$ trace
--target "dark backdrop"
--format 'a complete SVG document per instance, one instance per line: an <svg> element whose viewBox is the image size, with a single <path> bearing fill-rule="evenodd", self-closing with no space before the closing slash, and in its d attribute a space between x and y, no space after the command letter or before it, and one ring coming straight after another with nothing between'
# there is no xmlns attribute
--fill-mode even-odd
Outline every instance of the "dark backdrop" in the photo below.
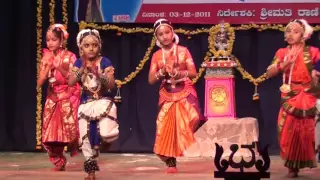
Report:
<svg viewBox="0 0 320 180"><path fill-rule="evenodd" d="M6 3L2 12L5 24L2 28L1 58L0 95L0 150L7 151L35 151L36 94L36 1L17 0ZM147 78L150 62L149 60L142 71L133 81L121 88L122 103L118 105L118 116L120 124L120 138L112 147L113 152L152 152L155 132L155 123L157 112L158 84L152 86L147 83ZM238 117L256 117L259 123L260 137L260 146L270 145L270 151L277 154L279 150L277 140L277 115L279 108L279 95L280 77L266 81L259 87L260 101L253 101L254 86L247 80L243 80L240 74L236 71L236 111ZM278 31L267 31L259 32L255 30L236 31L236 40L234 45L233 54L238 58L245 69L255 77L260 76L270 63L277 49L285 46L283 39L283 33ZM152 34L145 34L141 33L117 35L116 31L100 31L103 41L103 54L111 59L116 69L116 77L121 80L134 70L142 58L152 39ZM180 44L188 47L198 68L207 50L207 42L208 34L198 34L189 39L184 35L180 35ZM68 0L69 22L68 30L70 34L68 45L69 49L78 55L75 38L78 31L78 25L72 22L73 16L73 2ZM43 36L49 24L48 11L48 0L43 0ZM204 107L204 80L202 77L196 85L202 107ZM61 1L56 1L56 21L61 23ZM320 47L319 33L315 33L308 44ZM151 28L153 24L118 24L119 26L132 27L146 27ZM210 25L174 25L178 27L192 29L212 26Z"/></svg>

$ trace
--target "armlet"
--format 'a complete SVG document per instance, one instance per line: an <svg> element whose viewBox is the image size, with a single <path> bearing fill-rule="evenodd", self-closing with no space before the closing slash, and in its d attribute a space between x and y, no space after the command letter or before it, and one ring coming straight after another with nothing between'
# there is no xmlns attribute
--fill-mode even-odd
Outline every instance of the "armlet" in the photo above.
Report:
<svg viewBox="0 0 320 180"><path fill-rule="evenodd" d="M78 71L79 68L77 67L72 67L72 72L74 72Z"/></svg>
<svg viewBox="0 0 320 180"><path fill-rule="evenodd" d="M187 59L186 60L186 64L193 65L194 64L193 59L189 58Z"/></svg>

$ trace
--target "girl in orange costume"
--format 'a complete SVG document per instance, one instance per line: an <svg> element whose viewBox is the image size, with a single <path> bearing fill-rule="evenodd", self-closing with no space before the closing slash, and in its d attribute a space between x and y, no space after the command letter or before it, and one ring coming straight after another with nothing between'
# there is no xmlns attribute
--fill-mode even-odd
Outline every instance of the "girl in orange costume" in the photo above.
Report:
<svg viewBox="0 0 320 180"><path fill-rule="evenodd" d="M280 89L281 91L281 107L278 120L279 142L281 150L280 154L282 159L285 161L285 167L289 169L288 177L293 178L298 176L299 169L306 168L313 168L317 166L315 159L315 153L314 146L315 140L314 136L315 122L315 104L319 90L317 87L319 72L314 70L314 66L317 65L320 58L320 53L318 48L306 46L305 42L311 35L313 31L312 27L304 20L300 19L292 20L286 27L285 32L285 38L289 45L288 47L279 49L276 53L273 63L268 69L267 72L268 77L273 77L279 73L283 73L283 84Z"/></svg>
<svg viewBox="0 0 320 180"><path fill-rule="evenodd" d="M46 101L43 112L42 142L44 147L48 153L50 160L55 167L53 170L57 171L61 171L65 170L66 160L65 156L63 154L65 145L70 145L71 149L71 156L76 155L78 148L77 149L78 134L77 115L77 111L80 101L80 89L78 85L72 87L68 87L69 70L72 66L76 59L76 56L71 52L63 48L63 44L69 36L64 26L60 24L54 24L49 27L46 36L46 40L48 49L44 49L43 56L41 61L39 77L36 84L41 87L47 79L49 82Z"/></svg>
<svg viewBox="0 0 320 180"><path fill-rule="evenodd" d="M166 164L168 166L167 173L176 173L176 157L183 156L183 151L189 147L194 141L194 131L199 121L199 111L197 94L190 79L195 77L197 73L195 67L193 60L190 53L186 47L178 45L179 39L177 35L174 32L170 22L165 19L160 19L154 23L154 33L157 39L157 44L161 49L154 53L153 55L148 79L150 84L153 84L160 80L162 83L160 88L159 111L157 119L157 125L156 138L154 147L154 151Z"/></svg>

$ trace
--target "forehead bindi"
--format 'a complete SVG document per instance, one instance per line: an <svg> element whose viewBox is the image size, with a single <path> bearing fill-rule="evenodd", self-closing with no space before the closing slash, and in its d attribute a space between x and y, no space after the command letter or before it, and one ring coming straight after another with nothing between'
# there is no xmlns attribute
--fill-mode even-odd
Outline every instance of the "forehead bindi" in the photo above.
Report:
<svg viewBox="0 0 320 180"><path fill-rule="evenodd" d="M83 39L83 43L86 44L98 44L98 42L97 38L91 35L88 36Z"/></svg>
<svg viewBox="0 0 320 180"><path fill-rule="evenodd" d="M166 25L161 25L157 30L157 34L163 33L166 32L172 31L171 27L170 27Z"/></svg>
<svg viewBox="0 0 320 180"><path fill-rule="evenodd" d="M51 31L47 32L46 36L48 40L49 39L57 39L56 35Z"/></svg>

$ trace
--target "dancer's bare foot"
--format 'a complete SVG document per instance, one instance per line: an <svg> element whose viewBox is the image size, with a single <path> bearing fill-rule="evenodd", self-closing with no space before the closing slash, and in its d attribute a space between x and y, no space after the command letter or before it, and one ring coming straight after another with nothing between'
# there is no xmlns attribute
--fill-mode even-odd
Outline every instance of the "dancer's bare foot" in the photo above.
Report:
<svg viewBox="0 0 320 180"><path fill-rule="evenodd" d="M297 178L298 176L299 169L289 168L288 176L286 177L291 178Z"/></svg>
<svg viewBox="0 0 320 180"><path fill-rule="evenodd" d="M86 176L84 180L95 180L95 173L89 173L87 177Z"/></svg>
<svg viewBox="0 0 320 180"><path fill-rule="evenodd" d="M69 147L70 151L70 157L74 157L78 155L79 147L78 143L76 142L72 142L74 143L70 143Z"/></svg>
<svg viewBox="0 0 320 180"><path fill-rule="evenodd" d="M177 173L178 172L176 167L168 167L166 171L166 173Z"/></svg>
<svg viewBox="0 0 320 180"><path fill-rule="evenodd" d="M70 152L70 157L74 157L78 155L78 151L76 150Z"/></svg>

